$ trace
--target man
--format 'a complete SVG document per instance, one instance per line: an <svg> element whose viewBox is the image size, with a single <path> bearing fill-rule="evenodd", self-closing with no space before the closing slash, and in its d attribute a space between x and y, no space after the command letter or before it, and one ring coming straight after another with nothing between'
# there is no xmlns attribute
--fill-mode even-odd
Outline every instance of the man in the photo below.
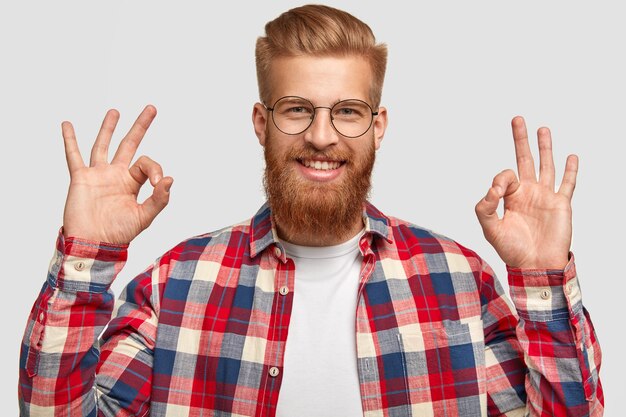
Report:
<svg viewBox="0 0 626 417"><path fill-rule="evenodd" d="M549 129L539 129L540 170L537 178L522 117L512 121L519 177L510 169L499 174L475 209L486 236L508 267L515 314L489 266L472 251L447 238L381 213L366 200L376 151L380 147L387 124L387 110L380 104L387 48L377 44L368 26L345 12L322 6L306 6L289 11L266 25L266 35L257 41L256 57L261 102L254 105L252 120L266 159L265 187L268 201L250 221L186 240L168 251L127 286L113 312L113 295L107 290L123 266L128 245L168 203L172 177L164 177L160 165L143 155L130 165L157 110L146 106L109 163L108 146L120 114L109 110L92 149L89 166L83 164L71 123L62 124L71 182L56 253L26 329L22 351L19 395L23 415L279 416L478 415L602 415L603 399L599 380L600 352L590 319L583 308L571 249L571 199L576 181L577 159L570 155L557 193ZM142 205L135 200L140 188L148 179L155 190ZM502 219L496 212L500 198L506 202Z"/></svg>

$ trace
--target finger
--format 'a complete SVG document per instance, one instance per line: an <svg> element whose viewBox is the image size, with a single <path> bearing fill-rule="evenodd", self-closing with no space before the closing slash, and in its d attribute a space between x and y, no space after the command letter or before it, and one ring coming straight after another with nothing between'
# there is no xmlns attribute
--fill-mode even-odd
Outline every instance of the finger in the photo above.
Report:
<svg viewBox="0 0 626 417"><path fill-rule="evenodd" d="M144 184L149 177L152 186L156 186L163 176L163 171L161 165L145 155L138 158L138 159L129 170L130 175L140 184Z"/></svg>
<svg viewBox="0 0 626 417"><path fill-rule="evenodd" d="M529 181L536 182L536 174L532 154L529 146L527 130L524 119L519 115L512 120L512 129L515 147L517 165L520 181Z"/></svg>
<svg viewBox="0 0 626 417"><path fill-rule="evenodd" d="M546 126L538 129L537 136L538 134L538 142L540 162L539 182L553 190L555 186L555 170L553 156L551 132Z"/></svg>
<svg viewBox="0 0 626 417"><path fill-rule="evenodd" d="M71 123L67 121L62 123L62 135L64 139L65 153L68 167L70 175L76 170L81 168L85 166L79 149L75 135L74 129Z"/></svg>
<svg viewBox="0 0 626 417"><path fill-rule="evenodd" d="M169 201L170 193L170 189L173 183L173 177L164 177L154 187L152 195L145 200L141 205L146 215L147 224L143 227L147 227L160 212L165 208Z"/></svg>
<svg viewBox="0 0 626 417"><path fill-rule="evenodd" d="M484 198L479 201L475 207L475 211L484 233L487 238L492 235L500 220L497 213L497 209L499 204L501 190L497 190L493 185L488 191Z"/></svg>
<svg viewBox="0 0 626 417"><path fill-rule="evenodd" d="M565 170L561 184L558 192L566 196L571 200L576 184L577 175L579 163L578 157L575 155L569 155L566 161L566 165Z"/></svg>
<svg viewBox="0 0 626 417"><path fill-rule="evenodd" d="M514 193L519 188L520 184L513 170L508 169L503 171L494 177L492 184L492 188L495 188L497 192L499 198L505 197L510 195Z"/></svg>
<svg viewBox="0 0 626 417"><path fill-rule="evenodd" d="M122 140L111 162L121 164L128 166L134 157L137 149L146 132L156 115L156 108L151 105L147 105L138 117L126 136Z"/></svg>
<svg viewBox="0 0 626 417"><path fill-rule="evenodd" d="M90 160L90 167L100 163L107 163L108 159L108 150L111 138L118 122L120 115L118 111L114 109L110 109L106 114L98 134L91 151Z"/></svg>

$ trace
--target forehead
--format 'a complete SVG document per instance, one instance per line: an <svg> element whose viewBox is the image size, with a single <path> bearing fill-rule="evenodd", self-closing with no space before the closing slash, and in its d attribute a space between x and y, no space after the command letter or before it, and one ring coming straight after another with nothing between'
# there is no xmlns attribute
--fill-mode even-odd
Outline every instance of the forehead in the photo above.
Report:
<svg viewBox="0 0 626 417"><path fill-rule="evenodd" d="M327 105L340 100L351 98L357 98L369 102L373 80L372 73L369 63L363 57L354 55L337 57L333 56L308 56L282 57L273 60L269 73L269 83L271 100L274 101L283 96L294 95L307 98L317 105Z"/></svg>

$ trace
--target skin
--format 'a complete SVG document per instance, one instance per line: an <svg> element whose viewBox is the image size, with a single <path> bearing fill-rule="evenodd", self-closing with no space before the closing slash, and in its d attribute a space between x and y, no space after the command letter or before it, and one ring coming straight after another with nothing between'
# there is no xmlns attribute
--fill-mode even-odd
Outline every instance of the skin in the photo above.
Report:
<svg viewBox="0 0 626 417"><path fill-rule="evenodd" d="M122 140L112 160L108 163L108 150L111 138L120 116L118 111L113 109L108 111L92 148L89 166L86 166L80 153L72 124L66 121L61 124L65 147L66 158L71 180L64 211L63 228L64 237L72 236L97 241L119 244L127 244L152 223L157 214L163 210L169 201L169 192L174 178L164 176L160 165L146 156L142 156L131 166L138 147L156 114L156 107L148 105L143 110L127 134ZM152 195L142 203L137 202L139 191L148 179L153 187Z"/></svg>
<svg viewBox="0 0 626 417"><path fill-rule="evenodd" d="M486 238L506 264L514 267L536 269L562 269L567 265L572 235L572 215L571 202L576 182L578 167L578 159L576 155L569 155L559 189L555 193L555 169L553 159L551 131L546 127L540 127L537 132L540 162L539 167L539 178L536 174L534 161L529 146L527 130L524 119L518 115L512 121L512 129L515 147L518 175L510 169L503 171L494 178L492 185L483 199L476 205L475 210ZM496 211L500 200L504 199L504 214L500 219Z"/></svg>
<svg viewBox="0 0 626 417"><path fill-rule="evenodd" d="M146 156L141 156L131 165L139 145L156 114L156 109L148 104L122 141L113 158L108 162L108 147L119 117L117 110L108 111L93 146L88 167L83 161L71 123L63 122L62 127L67 163L71 179L64 214L64 235L117 244L128 244L149 225L168 203L173 178L164 176L160 165ZM578 159L575 155L569 155L559 189L555 193L555 170L553 161L551 132L547 127L539 128L537 133L540 159L538 178L530 149L524 118L517 116L511 121L517 162L517 174L512 170L506 170L496 175L485 197L477 203L475 210L485 236L508 266L524 268L561 269L567 264L572 234L572 220L571 201L576 182ZM299 57L281 59L273 64L271 85L274 100L285 95L296 94L310 99L315 105L331 106L335 101L346 98L359 98L369 102L370 71L364 61L353 57ZM285 136L279 152L283 152L298 141L306 141L320 151L336 147L354 154L365 151L364 141L346 140L331 127L327 110L321 110L310 128L301 135ZM266 140L266 128L274 135L280 137L262 104L256 103L253 109L253 125L260 144L264 147ZM283 230L276 226L288 241L301 244L330 245L339 243L331 234L315 242L310 242L296 230ZM375 149L379 149L387 124L387 110L381 107L372 129ZM300 175L306 181L343 181L343 174L339 172L331 178L317 178L292 161L293 175ZM140 204L137 200L139 190L149 180L153 194ZM360 216L354 220L354 235L363 227ZM504 203L504 214L500 218L496 211L501 199Z"/></svg>
<svg viewBox="0 0 626 417"><path fill-rule="evenodd" d="M270 85L272 93L271 103L284 96L295 95L307 98L316 106L331 106L339 100L356 98L371 103L370 95L372 79L370 65L362 58L357 56L343 57L325 57L300 56L277 59L272 63ZM325 155L341 154L352 160L356 160L366 152L371 152L371 143L373 140L375 150L379 149L387 124L387 109L380 107L371 127L363 136L356 138L347 138L338 133L330 124L330 111L323 109L318 109L313 124L300 135L287 135L278 130L271 119L271 113L260 103L256 103L253 108L252 120L260 145L265 146L269 136L276 142L272 148L282 160L289 150L307 144L320 154L314 158L322 162L333 158ZM316 230L314 234L309 231L279 223L276 224L279 236L285 240L296 244L308 246L326 246L338 244L357 234L364 227L360 213L354 219L351 229L345 233L338 235L332 230ZM290 159L286 167L291 176L295 176L303 183L330 185L347 181L345 165L333 170L323 171L306 167L298 160Z"/></svg>

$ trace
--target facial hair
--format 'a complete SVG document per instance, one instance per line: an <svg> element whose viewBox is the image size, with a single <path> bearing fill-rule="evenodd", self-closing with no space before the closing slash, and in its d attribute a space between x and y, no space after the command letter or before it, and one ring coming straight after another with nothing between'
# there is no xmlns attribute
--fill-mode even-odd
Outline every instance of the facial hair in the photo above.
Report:
<svg viewBox="0 0 626 417"><path fill-rule="evenodd" d="M355 225L362 217L363 205L369 194L371 187L371 176L375 160L374 135L345 140L368 140L370 144L359 156L348 150L335 149L320 151L305 141L301 146L295 146L284 154L277 152L277 141L282 138L273 137L267 130L264 152L265 160L264 188L280 238L290 241L290 237L298 236L310 245L323 245L333 242L339 243L352 237ZM303 159L328 159L345 161L343 177L339 182L316 182L304 179L297 173L294 164Z"/></svg>

